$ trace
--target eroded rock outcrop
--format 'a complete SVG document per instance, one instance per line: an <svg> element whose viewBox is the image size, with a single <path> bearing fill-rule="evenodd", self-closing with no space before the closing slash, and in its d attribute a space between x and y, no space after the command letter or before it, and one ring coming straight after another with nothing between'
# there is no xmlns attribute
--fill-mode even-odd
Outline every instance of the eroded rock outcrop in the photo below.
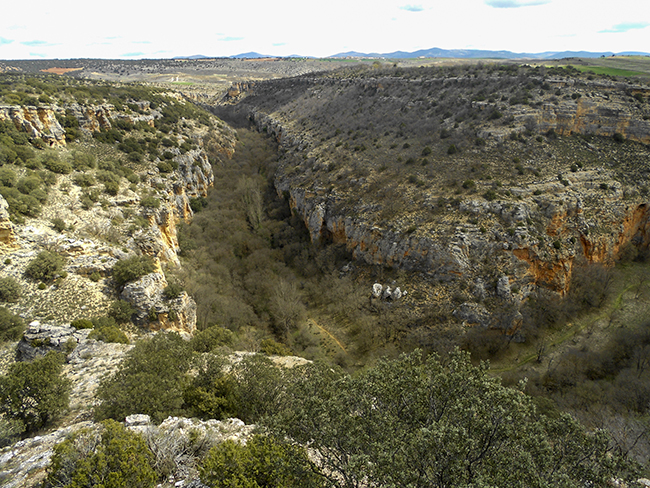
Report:
<svg viewBox="0 0 650 488"><path fill-rule="evenodd" d="M30 323L23 336L17 346L17 358L22 361L30 361L39 356L44 356L47 352L52 351L61 352L67 354L76 348L78 344L85 340L91 330L85 329L76 329L70 325L63 326L48 324L43 324L36 321Z"/></svg>
<svg viewBox="0 0 650 488"><path fill-rule="evenodd" d="M7 120L11 121L17 129L26 132L30 139L41 139L51 147L62 147L66 145L65 135L65 131L61 126L56 118L55 110L51 107L41 106L37 107L29 106L0 106L0 121Z"/></svg>
<svg viewBox="0 0 650 488"><path fill-rule="evenodd" d="M16 241L16 237L13 224L9 218L8 207L8 203L1 194L0 196L0 250L4 247L10 248L15 246Z"/></svg>
<svg viewBox="0 0 650 488"><path fill-rule="evenodd" d="M186 333L193 333L196 327L196 302L185 292L181 292L177 298L167 299L164 295L165 288L168 284L163 274L159 272L151 273L125 285L120 295L122 299L128 301L136 308L135 323L151 330L171 330Z"/></svg>

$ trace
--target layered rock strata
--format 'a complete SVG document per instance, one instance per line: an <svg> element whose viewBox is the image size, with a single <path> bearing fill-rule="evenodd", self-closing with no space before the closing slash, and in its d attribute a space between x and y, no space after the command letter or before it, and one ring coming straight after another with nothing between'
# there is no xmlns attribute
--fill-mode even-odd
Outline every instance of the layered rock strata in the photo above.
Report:
<svg viewBox="0 0 650 488"><path fill-rule="evenodd" d="M0 106L0 121L10 121L15 125L17 129L26 132L30 139L41 139L51 147L64 147L66 144L65 135L65 131L61 126L56 118L55 110L51 107L15 106Z"/></svg>

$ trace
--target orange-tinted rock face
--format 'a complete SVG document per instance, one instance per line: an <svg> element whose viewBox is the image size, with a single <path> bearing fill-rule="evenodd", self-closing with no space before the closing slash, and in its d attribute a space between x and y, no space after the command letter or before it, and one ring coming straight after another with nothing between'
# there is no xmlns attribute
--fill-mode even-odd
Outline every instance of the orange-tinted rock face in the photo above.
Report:
<svg viewBox="0 0 650 488"><path fill-rule="evenodd" d="M558 258L551 260L543 260L535 251L528 248L522 249L514 249L512 252L517 258L526 262L529 264L529 272L532 278L532 282L539 286L564 294L568 290L574 257Z"/></svg>
<svg viewBox="0 0 650 488"><path fill-rule="evenodd" d="M620 258L623 251L629 245L643 251L647 249L650 244L650 206L645 203L627 208L624 217L618 221L611 222L611 232L594 236L588 235L581 235L580 239L584 255L588 261L606 264L612 264L616 259Z"/></svg>
<svg viewBox="0 0 650 488"><path fill-rule="evenodd" d="M564 101L557 104L546 103L540 111L528 115L536 118L540 131L552 129L561 135L582 134L589 134L605 136L611 136L617 133L622 134L627 139L638 141L646 144L650 143L650 121L630 112L629 107L616 101L591 99L583 97L576 101Z"/></svg>
<svg viewBox="0 0 650 488"><path fill-rule="evenodd" d="M49 107L0 106L0 120L11 120L17 129L26 132L31 139L39 138L52 147L63 147L66 145L65 136L65 132L59 123L53 110Z"/></svg>

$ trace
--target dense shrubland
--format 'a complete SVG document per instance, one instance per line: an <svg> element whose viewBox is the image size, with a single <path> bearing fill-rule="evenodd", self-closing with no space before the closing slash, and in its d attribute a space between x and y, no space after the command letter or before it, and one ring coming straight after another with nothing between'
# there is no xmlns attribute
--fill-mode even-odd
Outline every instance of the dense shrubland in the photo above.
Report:
<svg viewBox="0 0 650 488"><path fill-rule="evenodd" d="M390 361L386 359L352 376L338 368L319 362L289 368L278 367L262 355L251 355L231 364L221 353L193 353L190 344L173 334L160 334L136 344L116 374L102 382L96 416L120 420L132 413L146 412L156 420L172 414L214 418L234 416L259 425L262 436L255 437L244 446L230 440L209 449L202 446L197 432L195 447L167 441L168 446L176 445L188 465L198 465L202 481L210 486L231 486L235 479L244 486L315 486L356 487L362 481L369 486L405 485L414 486L473 486L477 484L525 486L585 486L607 486L612 477L627 478L636 474L638 467L611 450L609 438L605 431L588 432L570 416L536 406L535 401L517 388L503 387L498 379L488 376L486 365L473 366L467 354L455 350L446 360L416 352ZM63 463L65 459L84 459L80 454L87 442L78 442L79 434L57 448L49 479L84 474L85 464ZM109 422L103 428L118 429L125 442L142 443L138 434L128 434ZM116 450L113 455L129 463L128 449ZM155 437L149 437L148 448L161 454ZM142 451L142 462L151 467L151 451ZM317 454L308 460L304 449L306 445Z"/></svg>

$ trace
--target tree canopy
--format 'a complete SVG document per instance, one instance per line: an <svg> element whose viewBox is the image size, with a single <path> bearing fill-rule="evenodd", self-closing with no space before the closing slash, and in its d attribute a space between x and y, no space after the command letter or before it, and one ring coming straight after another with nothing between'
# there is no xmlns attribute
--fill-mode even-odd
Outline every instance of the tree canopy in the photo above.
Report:
<svg viewBox="0 0 650 488"><path fill-rule="evenodd" d="M294 383L287 392L285 409L264 422L270 430L318 452L315 458L329 486L344 488L367 486L404 486L415 487L510 486L533 487L556 486L609 486L611 479L624 471L619 459L609 453L608 435L603 431L587 432L577 421L565 414L552 418L537 413L533 400L520 390L502 386L498 378L488 376L486 365L473 366L467 353L455 352L445 363L436 356L425 358L418 352L392 360L384 360L356 377L337 373L327 366L303 366L302 380Z"/></svg>

